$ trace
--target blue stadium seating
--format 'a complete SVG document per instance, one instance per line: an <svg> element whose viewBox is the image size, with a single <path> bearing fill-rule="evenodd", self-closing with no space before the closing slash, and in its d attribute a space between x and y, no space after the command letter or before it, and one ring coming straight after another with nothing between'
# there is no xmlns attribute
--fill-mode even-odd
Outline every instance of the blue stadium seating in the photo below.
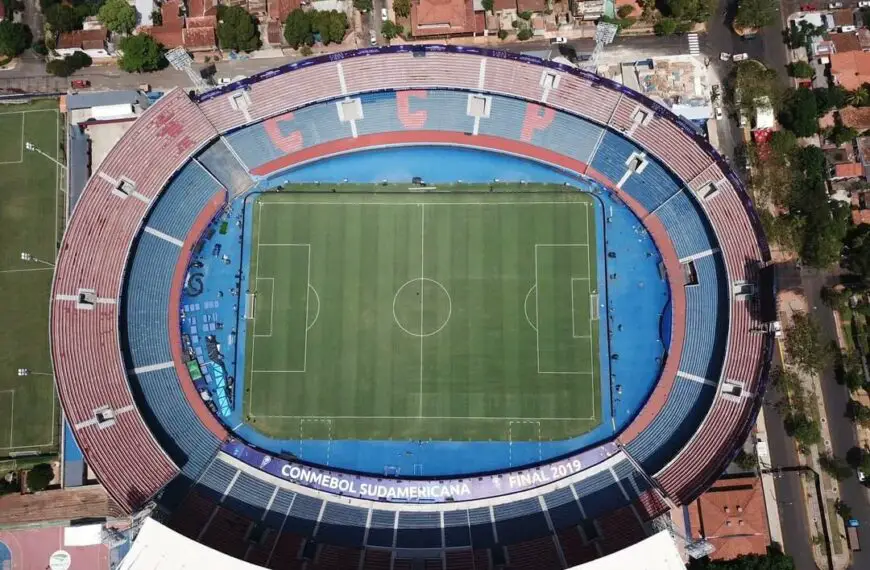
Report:
<svg viewBox="0 0 870 570"><path fill-rule="evenodd" d="M649 484L646 478L640 472L636 470L633 464L630 461L626 460L615 465L613 469L622 486L626 493L630 496L631 500L635 500L642 493L649 488Z"/></svg>
<svg viewBox="0 0 870 570"><path fill-rule="evenodd" d="M543 497L546 503L551 521L555 529L559 529L578 524L583 517L578 504L570 487L567 487L547 493Z"/></svg>
<svg viewBox="0 0 870 570"><path fill-rule="evenodd" d="M496 526L496 532L500 543L507 544L518 542L538 537L548 532L548 525L537 496L532 498L519 500L500 505L494 505L493 510Z"/></svg>
<svg viewBox="0 0 870 570"><path fill-rule="evenodd" d="M178 376L174 368L131 374L131 384L135 385L141 393L147 404L146 408L156 422L151 422L152 429L166 451L189 479L196 480L217 452L221 442L200 421L191 407L180 388Z"/></svg>
<svg viewBox="0 0 870 570"><path fill-rule="evenodd" d="M442 544L441 512L409 511L399 511L399 518L396 539L396 548L440 548Z"/></svg>
<svg viewBox="0 0 870 570"><path fill-rule="evenodd" d="M444 512L444 524L445 546L450 547L471 546L471 537L469 529L469 519L467 510L453 510Z"/></svg>
<svg viewBox="0 0 870 570"><path fill-rule="evenodd" d="M573 485L577 493L584 512L587 518L593 519L628 503L610 469L605 469L581 480Z"/></svg>
<svg viewBox="0 0 870 570"><path fill-rule="evenodd" d="M305 536L309 536L312 534L318 519L323 503L321 499L302 494L297 494L294 500L285 524L284 530Z"/></svg>
<svg viewBox="0 0 870 570"><path fill-rule="evenodd" d="M335 102L329 102L304 108L293 112L293 118L287 117L272 123L268 121L249 126L226 136L226 141L250 170L287 154L268 136L266 124L274 124L281 137L288 137L295 131L301 132L303 149L330 141L351 137L350 123L342 123L339 118Z"/></svg>
<svg viewBox="0 0 870 570"><path fill-rule="evenodd" d="M479 508L469 509L468 513L470 524L470 530L472 545L475 548L488 548L495 544L494 528L492 514L489 507L481 507Z"/></svg>
<svg viewBox="0 0 870 570"><path fill-rule="evenodd" d="M248 189L253 185L253 181L249 173L233 154L224 139L220 138L213 143L196 158L224 187L230 190L232 194L236 195Z"/></svg>
<svg viewBox="0 0 870 570"><path fill-rule="evenodd" d="M263 516L275 490L275 486L268 483L261 479L253 477L245 472L241 472L224 503L233 510L242 514L255 521L259 521Z"/></svg>
<svg viewBox="0 0 870 570"><path fill-rule="evenodd" d="M216 181L202 166L195 161L190 161L175 177L164 190L153 209L147 221L146 225L183 241L197 217L211 197L223 188Z"/></svg>
<svg viewBox="0 0 870 570"><path fill-rule="evenodd" d="M675 195L660 207L656 212L667 231L675 247L678 257L683 258L715 248L713 234L706 221L706 215L701 211L697 202L683 191Z"/></svg>
<svg viewBox="0 0 870 570"><path fill-rule="evenodd" d="M472 132L474 119L466 114L467 94L458 92L438 90L428 90L423 97L417 95L409 97L408 102L409 113L418 114L425 112L426 116L423 128L427 130L443 130L457 132ZM356 123L359 135L408 130L399 119L396 92L365 94L361 96L364 118Z"/></svg>
<svg viewBox="0 0 870 570"><path fill-rule="evenodd" d="M216 502L220 502L230 485L238 470L219 459L215 459L207 468L197 483L196 489L200 495L207 497Z"/></svg>
<svg viewBox="0 0 870 570"><path fill-rule="evenodd" d="M129 348L130 368L159 364L172 360L168 336L169 295L175 267L181 251L177 246L151 234L143 233L136 244L126 285L125 305L126 319L121 321L126 328L127 344Z"/></svg>
<svg viewBox="0 0 870 570"><path fill-rule="evenodd" d="M621 188L637 200L649 211L654 210L680 190L682 186L680 182L656 160L648 158L646 168L640 173L631 174ZM598 154L605 151L603 144Z"/></svg>
<svg viewBox="0 0 870 570"><path fill-rule="evenodd" d="M719 378L727 339L727 319L714 319L709 316L727 314L727 277L720 255L718 253L693 260L699 284L686 287L686 334L680 364L680 371L717 382Z"/></svg>
<svg viewBox="0 0 870 570"><path fill-rule="evenodd" d="M279 489L263 520L265 524L275 529L279 529L284 525L285 520L296 497L296 494L288 490L279 488Z"/></svg>
<svg viewBox="0 0 870 570"><path fill-rule="evenodd" d="M369 532L367 540L367 544L373 546L392 547L394 543L396 511L374 510L372 512Z"/></svg>
<svg viewBox="0 0 870 570"><path fill-rule="evenodd" d="M632 441L626 445L626 449L637 462L651 475L659 471L689 439L695 431L703 418L715 393L715 387L678 377L666 403L650 425Z"/></svg>
<svg viewBox="0 0 870 570"><path fill-rule="evenodd" d="M345 546L363 546L368 515L367 509L331 502L327 502L320 521L317 527L315 538L328 543Z"/></svg>
<svg viewBox="0 0 870 570"><path fill-rule="evenodd" d="M633 152L641 152L633 143L607 130L591 162L591 167L606 177L615 184L619 182L627 170L626 162Z"/></svg>
<svg viewBox="0 0 870 570"><path fill-rule="evenodd" d="M571 157L588 164L588 162L602 133L603 128L581 118L557 112L549 126L543 129L532 131L531 144ZM522 126L529 103L505 97L493 97L490 118L481 120L479 130L480 134L496 136L515 140L520 139ZM565 140L570 140L572 144L565 146Z"/></svg>

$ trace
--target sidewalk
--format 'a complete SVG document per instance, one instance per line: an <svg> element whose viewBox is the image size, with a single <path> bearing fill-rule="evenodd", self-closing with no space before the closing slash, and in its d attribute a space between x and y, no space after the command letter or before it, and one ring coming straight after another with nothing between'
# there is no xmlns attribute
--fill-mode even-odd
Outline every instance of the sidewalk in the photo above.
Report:
<svg viewBox="0 0 870 570"><path fill-rule="evenodd" d="M773 474L768 471L771 466L767 446L768 439L763 407L759 412L756 425L756 452L761 470L761 482L764 495L766 513L771 541L785 547L782 534L781 521L779 514L778 504Z"/></svg>

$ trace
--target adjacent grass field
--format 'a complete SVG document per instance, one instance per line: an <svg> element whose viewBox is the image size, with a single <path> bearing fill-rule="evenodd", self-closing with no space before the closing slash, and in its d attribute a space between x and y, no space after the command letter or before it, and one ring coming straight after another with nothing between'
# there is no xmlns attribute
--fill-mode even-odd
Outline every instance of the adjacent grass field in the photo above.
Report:
<svg viewBox="0 0 870 570"><path fill-rule="evenodd" d="M17 452L50 451L57 449L59 412L55 399L48 339L48 313L52 266L20 260L20 252L29 252L35 257L53 263L62 226L64 201L59 189L62 173L49 159L24 149L24 142L32 142L48 155L63 160L60 150L60 119L55 101L22 105L0 105L0 243L0 382L0 458ZM34 374L24 377L17 375L18 368L29 368Z"/></svg>
<svg viewBox="0 0 870 570"><path fill-rule="evenodd" d="M570 437L587 431L601 422L598 350L597 292L594 206L591 197L578 193L456 193L379 194L325 193L262 194L253 205L252 284L256 289L254 313L248 327L246 401L249 422L265 434L284 439L538 440Z"/></svg>

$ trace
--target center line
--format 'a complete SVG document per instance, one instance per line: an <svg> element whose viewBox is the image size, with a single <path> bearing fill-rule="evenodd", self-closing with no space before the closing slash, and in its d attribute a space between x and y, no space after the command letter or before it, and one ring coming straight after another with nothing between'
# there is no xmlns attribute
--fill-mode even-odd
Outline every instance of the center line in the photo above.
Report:
<svg viewBox="0 0 870 570"><path fill-rule="evenodd" d="M421 204L421 269L420 292L420 316L421 320L420 327L420 384L419 389L420 393L420 397L418 417L423 418L423 367L424 319L424 293L423 289L425 276L424 263L424 247L425 225L425 204Z"/></svg>

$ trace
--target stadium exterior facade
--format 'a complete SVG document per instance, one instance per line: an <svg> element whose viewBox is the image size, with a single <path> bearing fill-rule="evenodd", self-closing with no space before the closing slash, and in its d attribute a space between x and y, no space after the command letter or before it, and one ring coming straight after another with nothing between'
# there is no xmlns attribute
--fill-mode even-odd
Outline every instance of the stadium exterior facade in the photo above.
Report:
<svg viewBox="0 0 870 570"><path fill-rule="evenodd" d="M772 340L765 314L771 302L770 254L751 201L738 177L692 126L647 98L602 78L555 63L499 51L453 46L398 46L333 54L283 66L194 97L176 89L163 97L134 124L91 178L70 220L57 263L51 301L52 354L61 402L85 457L116 502L130 513L157 502L156 514L184 535L244 560L269 567L348 568L404 567L417 557L438 568L567 567L616 551L650 534L650 521L697 497L721 474L751 429L760 406L771 358ZM613 440L554 461L517 470L447 480L371 477L266 454L240 440L211 414L187 374L179 331L178 302L190 250L231 197L249 188L252 174L241 160L226 169L226 156L238 157L225 137L229 132L326 101L351 101L368 92L434 92L438 90L512 98L528 106L524 129L514 138L453 130L433 117L414 116L401 132L358 133L354 117L350 135L311 140L300 134L285 137L283 168L362 149L417 144L464 146L527 157L595 180L622 200L644 223L662 254L675 310L669 357L657 386L629 426ZM598 142L582 156L570 156L571 133L559 132L543 143L535 134L546 132L555 112L577 117L599 130ZM216 186L192 198L170 184L187 165L201 165ZM664 164L677 184L660 195L644 189L657 188L656 164ZM685 232L694 216L698 227L711 227L714 239L701 243ZM690 434L679 432L697 402L706 402ZM696 275L693 289L683 280L689 266ZM194 214L173 218L179 202ZM720 344L722 358L713 358L713 342ZM727 331L719 339L708 326Z"/></svg>

